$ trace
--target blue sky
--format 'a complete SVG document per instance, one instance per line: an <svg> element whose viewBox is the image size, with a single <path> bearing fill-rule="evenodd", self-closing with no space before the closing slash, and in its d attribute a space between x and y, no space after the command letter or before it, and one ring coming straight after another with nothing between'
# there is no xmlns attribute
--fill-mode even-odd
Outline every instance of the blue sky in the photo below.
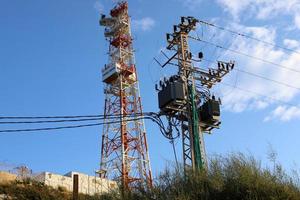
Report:
<svg viewBox="0 0 300 200"><path fill-rule="evenodd" d="M0 116L72 115L102 114L104 98L100 71L108 59L106 54L108 47L103 35L103 28L98 26L99 12L107 13L112 6L112 1L80 0L43 1L31 0L0 0L0 19L1 25L0 38ZM135 44L137 65L144 111L158 111L157 100L154 84L161 76L170 74L170 70L162 70L153 61L153 57L161 58L158 52L166 46L165 33L172 31L173 24L177 24L182 16L194 16L203 20L210 21L225 27L240 31L268 42L299 50L300 8L299 0L269 0L247 0L243 1L233 0L168 0L151 0L129 1ZM235 151L249 153L268 164L267 153L270 146L278 153L278 160L288 169L299 166L300 162L298 154L300 143L299 129L300 109L292 105L299 105L299 90L234 71L223 82L254 92L250 93L221 84L213 91L216 95L221 96L223 101L222 114L222 127L211 135L205 135L207 157L217 154L225 154ZM25 164L35 171L49 171L63 174L69 171L78 171L91 174L99 167L101 127L34 133L0 134L0 162L14 165ZM300 70L300 54L286 51L211 28L207 26L197 28L197 33L206 40L292 68ZM300 88L300 74L277 67L199 43L191 42L192 49L196 52L202 50L207 59L235 60L238 68ZM174 159L170 143L160 133L155 124L147 120L146 124L152 167L155 175L162 170L167 162ZM181 140L177 140L177 149L180 157ZM211 64L203 62L200 67L207 67ZM16 127L2 125L0 129ZM256 93L272 97L266 98ZM21 126L17 128L29 127Z"/></svg>

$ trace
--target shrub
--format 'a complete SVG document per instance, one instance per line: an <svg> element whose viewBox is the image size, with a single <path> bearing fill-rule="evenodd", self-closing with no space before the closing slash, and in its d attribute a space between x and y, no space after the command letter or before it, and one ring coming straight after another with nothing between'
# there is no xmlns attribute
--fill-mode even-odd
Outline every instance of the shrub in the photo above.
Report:
<svg viewBox="0 0 300 200"><path fill-rule="evenodd" d="M287 174L283 169L281 165L276 164L272 170L262 167L260 162L251 156L246 156L239 153L226 156L215 156L209 163L208 169L196 172L189 171L185 173L182 171L168 168L155 180L153 188L149 189L140 188L133 191L123 193L122 195L118 192L112 192L108 194L91 196L84 195L80 195L79 200L195 200L199 199L204 200L300 200L299 178L296 172L293 178ZM39 183L30 181L32 182L26 183L15 182L8 185L0 185L0 194L4 194L15 198L19 200L62 200L71 199L71 194L61 189L56 190Z"/></svg>

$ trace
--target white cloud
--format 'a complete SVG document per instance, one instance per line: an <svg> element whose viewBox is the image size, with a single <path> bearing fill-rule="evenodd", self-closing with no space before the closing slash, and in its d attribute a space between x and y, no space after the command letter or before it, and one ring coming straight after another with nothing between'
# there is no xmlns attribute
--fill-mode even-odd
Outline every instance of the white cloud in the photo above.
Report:
<svg viewBox="0 0 300 200"><path fill-rule="evenodd" d="M257 12L258 10L257 17L260 19L265 19L273 17L280 14L287 14L291 11L293 10L293 5L297 2L294 0L284 0L286 1L278 0L262 0L255 2L255 1L253 2L256 7Z"/></svg>
<svg viewBox="0 0 300 200"><path fill-rule="evenodd" d="M224 7L225 11L230 13L234 16L233 17L237 19L241 11L248 7L250 5L251 1L252 0L217 0L217 1L220 5Z"/></svg>
<svg viewBox="0 0 300 200"><path fill-rule="evenodd" d="M269 104L267 101L259 100L258 100L253 104L254 108L254 109L258 109L259 110L267 108Z"/></svg>
<svg viewBox="0 0 300 200"><path fill-rule="evenodd" d="M295 26L300 29L300 14L297 14L294 19Z"/></svg>
<svg viewBox="0 0 300 200"><path fill-rule="evenodd" d="M225 11L230 13L235 19L239 19L242 14L249 17L254 16L258 19L268 19L284 15L288 16L292 16L294 20L294 26L300 29L300 4L299 0L216 0L224 9Z"/></svg>
<svg viewBox="0 0 300 200"><path fill-rule="evenodd" d="M267 122L271 120L278 119L285 122L294 119L300 119L300 108L298 107L292 106L294 107L283 106L279 106L274 110L266 117L265 117L264 121Z"/></svg>
<svg viewBox="0 0 300 200"><path fill-rule="evenodd" d="M291 102L300 92L299 90L255 77L239 72L238 75L237 89L228 94L228 89L225 85L221 91L224 96L222 100L223 104L225 110L233 112L240 112L254 110L261 110L267 108L280 102ZM238 37L229 48L255 57L264 59L300 71L300 55L297 53L286 52L272 46L252 40L241 37ZM236 68L246 71L281 82L300 88L300 73L294 72L244 56L227 51L220 59L223 60L236 60ZM245 33L253 37L272 43L278 40L276 28L270 27L250 27L233 24L227 27L228 28L234 30L244 30ZM280 116L278 110L271 116L266 117L265 121L275 118L279 118L283 121L287 121L298 117L300 111L293 108L286 108L283 116ZM293 46L295 50L300 50L299 44L295 40L285 39L284 44L289 47ZM234 75L229 76L222 81L231 85L234 85L235 79ZM220 38L224 40L231 40L228 38ZM246 91L239 90L239 88L243 89Z"/></svg>
<svg viewBox="0 0 300 200"><path fill-rule="evenodd" d="M299 48L300 47L300 43L298 41L290 39L284 39L284 45L288 48L292 49Z"/></svg>
<svg viewBox="0 0 300 200"><path fill-rule="evenodd" d="M155 25L155 21L151 18L150 17L146 17L138 20L132 20L132 24L133 28L138 30L147 31L151 30Z"/></svg>
<svg viewBox="0 0 300 200"><path fill-rule="evenodd" d="M200 6L202 2L202 0L181 0L184 6L184 7L188 8L188 9L193 11L194 10Z"/></svg>
<svg viewBox="0 0 300 200"><path fill-rule="evenodd" d="M100 1L96 1L94 4L94 8L100 13L103 13L104 11L104 6Z"/></svg>

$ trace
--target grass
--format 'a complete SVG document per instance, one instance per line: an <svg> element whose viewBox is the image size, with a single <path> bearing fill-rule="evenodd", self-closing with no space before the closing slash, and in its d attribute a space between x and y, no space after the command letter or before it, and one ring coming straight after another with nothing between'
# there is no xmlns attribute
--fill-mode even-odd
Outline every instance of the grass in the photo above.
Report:
<svg viewBox="0 0 300 200"><path fill-rule="evenodd" d="M29 180L21 181L23 182L17 181L8 184L4 184L0 185L0 194L4 194L5 195L7 199L28 200L63 200L70 199L70 194L66 192L61 190L57 190L51 187L45 186L46 185L27 179Z"/></svg>
<svg viewBox="0 0 300 200"><path fill-rule="evenodd" d="M173 169L166 169L155 181L152 190L145 190L141 189L127 193L122 196L117 193L112 193L99 196L86 196L82 195L79 199L96 200L173 200L195 200L199 199L208 200L300 200L299 178L297 174L291 176L286 173L280 164L275 163L272 169L262 167L261 163L252 157L241 154L233 154L225 157L221 156L217 156L211 160L209 165L208 170L195 173L189 171L185 177L183 172ZM56 190L38 183L16 183L8 185L0 185L0 194L6 194L17 199L23 200L28 199L54 200L71 199L71 195L65 191L61 190Z"/></svg>

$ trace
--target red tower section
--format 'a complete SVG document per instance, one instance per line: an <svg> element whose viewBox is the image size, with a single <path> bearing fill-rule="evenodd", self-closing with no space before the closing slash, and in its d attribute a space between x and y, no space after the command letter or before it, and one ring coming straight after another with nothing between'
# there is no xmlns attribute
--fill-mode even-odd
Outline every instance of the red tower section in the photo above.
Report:
<svg viewBox="0 0 300 200"><path fill-rule="evenodd" d="M152 177L149 158L145 126L142 117L142 107L140 95L133 49L130 25L130 19L128 13L128 2L120 2L111 11L109 17L102 15L100 22L100 26L105 26L105 36L109 42L109 61L102 70L102 78L105 85L104 94L105 92L105 104L104 113L107 123L103 126L102 137L101 161L99 173L101 177L121 181L124 187L130 189L139 186L152 186ZM113 118L109 116L120 116Z"/></svg>

